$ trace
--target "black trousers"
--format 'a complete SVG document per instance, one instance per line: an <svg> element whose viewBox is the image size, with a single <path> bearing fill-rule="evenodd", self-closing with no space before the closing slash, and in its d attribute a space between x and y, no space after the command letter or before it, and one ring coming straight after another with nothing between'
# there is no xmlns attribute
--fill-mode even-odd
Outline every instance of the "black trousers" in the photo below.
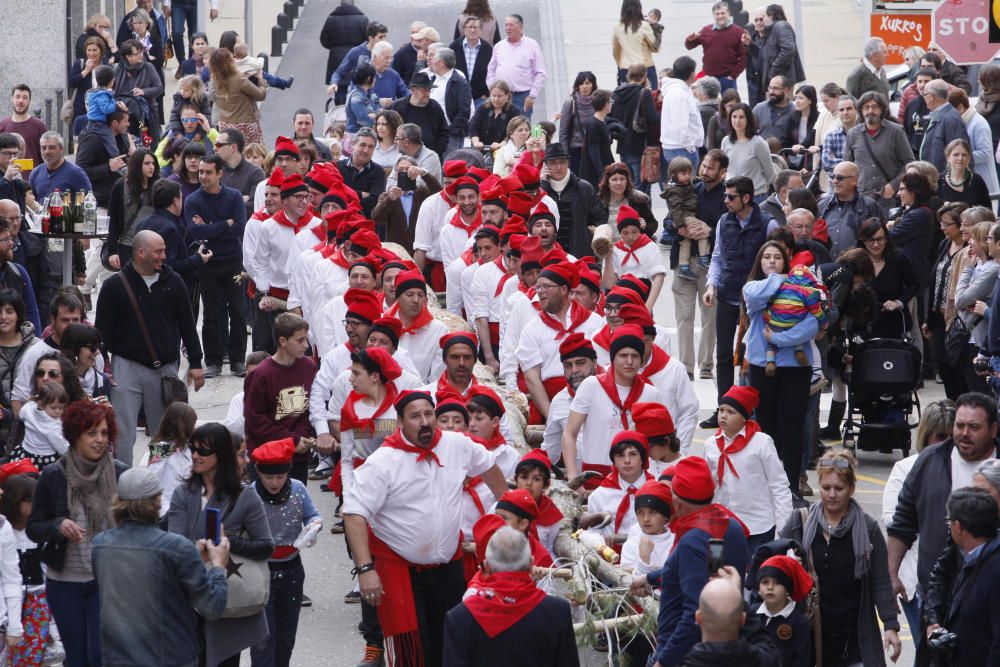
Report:
<svg viewBox="0 0 1000 667"><path fill-rule="evenodd" d="M739 321L739 306L717 301L716 308L716 373L718 398L722 397L734 385L734 343Z"/></svg>
<svg viewBox="0 0 1000 667"><path fill-rule="evenodd" d="M289 562L269 563L270 573L270 592L265 612L270 635L251 648L251 660L254 667L289 667L292 653L294 648L301 609L305 574L300 557L297 556Z"/></svg>
<svg viewBox="0 0 1000 667"><path fill-rule="evenodd" d="M229 358L231 363L241 362L245 359L247 343L246 324L243 316L241 287L232 277L239 274L242 270L239 262L214 265L211 261L199 270L202 300L204 306L202 334L206 365L221 365L225 350L219 321L224 308L228 312L229 322Z"/></svg>
<svg viewBox="0 0 1000 667"><path fill-rule="evenodd" d="M252 345L253 351L263 351L269 354L274 354L276 350L276 341L273 330L274 320L279 313L275 311L268 312L260 310L259 306L260 302L260 298L254 298L251 303L251 307L253 315L251 320L252 326Z"/></svg>
<svg viewBox="0 0 1000 667"><path fill-rule="evenodd" d="M964 377L960 370L951 366L944 351L944 343L946 335L943 316L939 315L933 318L933 324L931 328L932 334L930 345L925 345L926 350L929 346L933 351L933 356L937 360L938 370L944 386L946 397L954 401L962 394L968 391Z"/></svg>
<svg viewBox="0 0 1000 667"><path fill-rule="evenodd" d="M803 447L803 434L809 399L809 392L812 370L810 366L794 367L778 367L774 377L767 377L764 367L749 365L750 386L758 390L761 399L756 411L757 420L763 431L773 438L778 455L783 464L792 494L798 495L798 481L802 469Z"/></svg>
<svg viewBox="0 0 1000 667"><path fill-rule="evenodd" d="M432 569L410 568L411 585L413 590L425 667L441 667L443 655L443 632L445 617L448 611L461 602L466 587L464 577L463 560L459 559Z"/></svg>

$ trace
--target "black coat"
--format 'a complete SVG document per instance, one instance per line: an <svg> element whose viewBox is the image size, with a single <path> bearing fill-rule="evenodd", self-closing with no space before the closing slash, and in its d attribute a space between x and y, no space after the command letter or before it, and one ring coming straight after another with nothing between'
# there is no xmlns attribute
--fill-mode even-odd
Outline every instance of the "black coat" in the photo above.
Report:
<svg viewBox="0 0 1000 667"><path fill-rule="evenodd" d="M615 89L612 95L613 103L609 116L618 119L625 129L619 144L619 154L623 160L627 157L641 156L647 146L659 146L660 115L656 108L651 91L636 83L626 83ZM633 130L633 121L636 120L638 107L638 118L646 122L646 132L638 133Z"/></svg>
<svg viewBox="0 0 1000 667"><path fill-rule="evenodd" d="M472 92L468 81L462 72L456 68L452 73L446 86L445 95L445 110L449 125L449 136L462 137L468 136L470 121L470 110L472 103Z"/></svg>
<svg viewBox="0 0 1000 667"><path fill-rule="evenodd" d="M495 143L502 143L506 138L506 131L507 123L512 119L523 114L523 110L512 104L494 118L493 107L488 102L475 110L468 135L476 137L487 147Z"/></svg>
<svg viewBox="0 0 1000 667"><path fill-rule="evenodd" d="M85 171L90 181L99 206L108 207L112 186L121 176L116 172L111 172L108 162L113 156L109 155L105 149L101 138L90 132L84 130L79 137L76 156L76 164ZM119 148L119 155L127 155L129 147L128 140L124 135L120 135L115 138Z"/></svg>
<svg viewBox="0 0 1000 667"><path fill-rule="evenodd" d="M172 268L185 282L190 288L193 284L198 270L203 263L198 254L186 223L180 216L176 216L166 209L155 209L153 213L140 221L137 226L137 231L148 230L154 231L164 239L166 250L166 264Z"/></svg>
<svg viewBox="0 0 1000 667"><path fill-rule="evenodd" d="M594 227L607 222L608 211L600 200L593 185L571 173L569 182L561 193L554 190L548 180L542 181L541 186L560 208L560 231L567 227L570 231L570 245L565 249L578 258L593 254L591 246L593 234L588 227ZM571 200L571 214L567 216L561 204L565 197Z"/></svg>
<svg viewBox="0 0 1000 667"><path fill-rule="evenodd" d="M787 21L777 21L768 29L768 33L761 49L761 82L762 92L766 89L771 78L778 75L785 75L794 84L805 80L805 72L798 52L794 30Z"/></svg>
<svg viewBox="0 0 1000 667"><path fill-rule="evenodd" d="M981 553L971 563L963 564L954 587L950 607L942 625L959 636L958 646L951 658L953 665L1000 665L1000 535L985 544Z"/></svg>
<svg viewBox="0 0 1000 667"><path fill-rule="evenodd" d="M451 43L449 47L454 51L456 58L456 68L464 74L470 83L473 99L487 99L489 95L489 88L486 82L486 77L488 65L492 57L493 47L485 40L481 38L479 52L472 72L469 71L463 46L464 36Z"/></svg>
<svg viewBox="0 0 1000 667"><path fill-rule="evenodd" d="M369 21L366 15L355 6L341 4L326 19L320 35L321 46L329 50L326 72L324 83L329 83L330 78L350 49L359 44L366 41L366 31Z"/></svg>
<svg viewBox="0 0 1000 667"><path fill-rule="evenodd" d="M548 596L519 621L492 639L488 636L464 604L460 604L449 611L445 619L443 664L453 667L507 667L514 665L521 667L575 667L580 665L568 600Z"/></svg>
<svg viewBox="0 0 1000 667"><path fill-rule="evenodd" d="M578 177L589 182L596 187L604 176L604 168L615 161L611 149L611 135L607 123L595 117L584 124L584 145L585 149L582 154Z"/></svg>
<svg viewBox="0 0 1000 667"><path fill-rule="evenodd" d="M435 152L443 159L444 154L447 149L449 134L449 125L441 106L433 99L428 100L427 105L423 107L412 106L410 102L410 97L406 97L395 102L390 108L399 113L405 123L414 123L421 127L422 135L422 143Z"/></svg>
<svg viewBox="0 0 1000 667"><path fill-rule="evenodd" d="M379 197L386 190L386 178L384 170L375 163L370 161L365 168L359 171L352 166L349 158L345 158L335 163L343 178L345 184L355 190L361 199L361 205L365 216L370 217ZM365 197L362 193L368 193Z"/></svg>
<svg viewBox="0 0 1000 667"><path fill-rule="evenodd" d="M409 41L401 47L395 52L392 62L392 67L400 76L405 84L409 85L413 75L417 69L416 65L417 61L417 51Z"/></svg>

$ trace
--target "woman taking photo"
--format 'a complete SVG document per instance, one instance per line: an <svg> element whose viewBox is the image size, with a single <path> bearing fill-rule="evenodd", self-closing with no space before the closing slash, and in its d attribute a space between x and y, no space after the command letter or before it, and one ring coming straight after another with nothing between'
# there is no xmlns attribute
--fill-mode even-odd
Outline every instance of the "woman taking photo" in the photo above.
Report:
<svg viewBox="0 0 1000 667"><path fill-rule="evenodd" d="M75 120L80 117L86 117L86 94L91 89L97 87L94 75L94 71L99 65L108 65L107 48L105 41L100 37L88 37L84 45L85 57L74 61L70 71L68 85L73 96L73 116L74 122L70 125L75 128ZM84 125L87 121L81 121ZM75 130L73 134L79 134Z"/></svg>
<svg viewBox="0 0 1000 667"><path fill-rule="evenodd" d="M910 331L909 301L917 294L918 280L911 263L903 252L894 247L884 223L876 218L870 218L862 223L859 229L857 247L864 249L871 259L874 267L874 277L870 284L876 295L877 314L869 329L869 337L877 337L901 339Z"/></svg>
<svg viewBox="0 0 1000 667"><path fill-rule="evenodd" d="M974 263L963 270L956 289L955 302L957 316L971 334L960 364L960 370L965 381L966 391L990 392L985 378L976 372L973 362L985 344L989 320L989 307L1000 267L996 259L1000 252L996 235L997 228L993 223L983 222L972 227L969 240L969 251Z"/></svg>
<svg viewBox="0 0 1000 667"><path fill-rule="evenodd" d="M102 247L102 258L109 269L117 271L130 262L132 255L132 240L139 222L143 220L154 211L151 198L153 185L159 177L159 165L152 151L139 147L128 159L125 178L118 179L112 187L109 202L109 234Z"/></svg>
<svg viewBox="0 0 1000 667"><path fill-rule="evenodd" d="M516 116L508 122L506 130L506 139L494 155L493 173L502 178L509 175L524 153L531 129L530 122L525 116Z"/></svg>
<svg viewBox="0 0 1000 667"><path fill-rule="evenodd" d="M789 142L786 148L792 148L792 154L786 154L786 160L789 168L806 172L811 170L813 166L812 156L819 151L820 144L816 143L816 132L815 125L819 115L816 89L813 85L804 84L799 87L794 96L795 111L788 118L785 134Z"/></svg>
<svg viewBox="0 0 1000 667"><path fill-rule="evenodd" d="M810 507L804 525L800 512L794 512L780 534L782 538L796 539L806 550L808 571L816 573L821 592L820 609L822 621L821 655L823 667L845 667L862 664L868 667L885 667L885 648L891 648L890 659L895 663L901 652L896 606L889 577L886 543L877 521L865 513L853 498L856 488L856 462L848 451L825 455L817 464L821 500ZM884 639L879 633L879 618L884 629Z"/></svg>
<svg viewBox="0 0 1000 667"><path fill-rule="evenodd" d="M243 134L247 143L263 142L263 135L258 104L265 99L267 92L267 84L262 78L256 83L240 74L237 70L232 52L228 49L220 47L213 52L209 60L209 67L214 93L214 109L219 115L218 128L220 132L226 129L233 128L240 130Z"/></svg>
<svg viewBox="0 0 1000 667"><path fill-rule="evenodd" d="M264 561L272 554L273 543L261 500L257 494L243 486L237 455L237 449L227 428L216 422L199 426L191 436L192 469L188 481L174 490L167 515L169 531L182 535L195 542L206 536L205 509L212 508L219 510L226 535L229 539L231 553L251 560ZM238 667L241 651L251 646L268 633L264 610L252 616L203 621L205 659L203 664L210 666Z"/></svg>
<svg viewBox="0 0 1000 667"><path fill-rule="evenodd" d="M484 152L488 161L492 160L492 154L501 147L507 135L507 126L512 119L522 116L523 111L512 103L512 95L509 87L505 81L497 80L490 88L490 94L488 100L477 108L472 118L470 126L471 147Z"/></svg>
<svg viewBox="0 0 1000 667"><path fill-rule="evenodd" d="M584 132L586 124L594 117L594 110L592 104L592 95L597 89L596 76L591 71L582 71L577 74L570 97L563 105L560 117L559 128L559 142L570 152L570 170L574 173L579 174L582 153L584 149Z"/></svg>
<svg viewBox="0 0 1000 667"><path fill-rule="evenodd" d="M182 197L186 198L200 187L200 182L198 176L198 168L201 158L208 154L204 145L196 142L188 142L180 153L180 166L167 178L180 184Z"/></svg>
<svg viewBox="0 0 1000 667"><path fill-rule="evenodd" d="M790 268L787 250L780 242L767 241L758 252L753 267L742 292L749 324L745 338L746 348L745 356L749 366L749 383L760 392L760 403L757 409L757 419L763 431L772 437L778 454L782 461L791 491L797 494L803 455L802 435L804 430L812 373L812 365L815 352L811 342L819 332L819 323L815 317L809 316L791 328L779 332L770 330L764 319L764 310L769 306L771 299L782 285ZM776 369L769 375L766 370L769 360L768 345L775 347L774 362ZM802 366L796 358L797 351L804 353L809 363Z"/></svg>
<svg viewBox="0 0 1000 667"><path fill-rule="evenodd" d="M710 119L706 131L706 150L720 148L724 138L730 134L729 118L730 112L741 103L740 95L734 87L722 92L719 104L719 109Z"/></svg>
<svg viewBox="0 0 1000 667"><path fill-rule="evenodd" d="M963 202L971 206L983 206L992 208L989 190L982 177L971 169L972 151L970 144L965 139L954 139L946 146L945 153L948 167L940 177L938 185L938 194L943 202Z"/></svg>
<svg viewBox="0 0 1000 667"><path fill-rule="evenodd" d="M110 386L107 376L96 368L96 361L100 354L101 338L100 331L94 326L78 323L69 325L64 331L60 339L60 352L74 364L76 375L83 390L90 397L96 399L108 399Z"/></svg>
<svg viewBox="0 0 1000 667"><path fill-rule="evenodd" d="M110 447L117 434L114 412L109 405L84 400L68 404L63 416L63 434L71 447L63 457L43 470L34 496L26 533L30 540L43 545L41 558L46 567L46 596L66 651L66 666L71 667L97 667L101 665L99 622L99 599L91 562L92 539L102 531L112 527L111 504L117 490L117 479L127 467L113 458Z"/></svg>
<svg viewBox="0 0 1000 667"><path fill-rule="evenodd" d="M722 140L721 148L729 158L728 173L749 177L754 182L754 202L759 204L768 196L768 189L775 176L774 168L770 155L770 150L766 141L757 134L756 120L749 105L741 103L730 112L728 120L730 128L729 135Z"/></svg>
<svg viewBox="0 0 1000 667"><path fill-rule="evenodd" d="M948 361L944 346L946 331L954 315L954 303L955 295L952 285L958 285L951 277L956 269L956 258L966 245L966 239L961 227L961 218L968 205L961 202L954 202L943 205L938 212L939 226L945 238L940 244L932 271L933 279L929 296L927 316L921 330L924 337L928 339L933 351L933 358L938 362L938 373L944 386L945 394L949 399L954 400L967 390L960 369L952 367Z"/></svg>
<svg viewBox="0 0 1000 667"><path fill-rule="evenodd" d="M373 155L372 160L383 169L387 176L392 170L399 156L399 151L395 144L395 137L398 127L403 124L401 116L395 110L381 110L375 116L375 129L378 139Z"/></svg>

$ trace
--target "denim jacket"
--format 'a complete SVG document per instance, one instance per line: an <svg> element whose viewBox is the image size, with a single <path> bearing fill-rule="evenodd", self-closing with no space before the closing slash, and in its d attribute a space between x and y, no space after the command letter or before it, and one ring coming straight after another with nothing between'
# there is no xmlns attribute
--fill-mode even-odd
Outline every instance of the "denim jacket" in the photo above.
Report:
<svg viewBox="0 0 1000 667"><path fill-rule="evenodd" d="M219 618L225 609L227 594L225 569L217 567L206 570L194 544L183 536L165 532L152 524L127 520L119 527L102 532L93 541L93 567L98 586L101 608L110 612L101 615L101 641L102 663L105 667L146 667L150 665L193 666L198 664L199 645L195 612L209 620Z"/></svg>

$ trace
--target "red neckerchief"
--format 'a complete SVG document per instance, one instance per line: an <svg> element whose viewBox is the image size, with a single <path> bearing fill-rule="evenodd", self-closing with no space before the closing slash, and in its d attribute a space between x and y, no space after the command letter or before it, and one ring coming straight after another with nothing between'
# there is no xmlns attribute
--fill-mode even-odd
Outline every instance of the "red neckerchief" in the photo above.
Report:
<svg viewBox="0 0 1000 667"><path fill-rule="evenodd" d="M638 488L646 481L655 479L649 472L643 471L645 479L641 481L637 480L629 485L616 511L614 522L614 533L618 532L623 521L632 504L632 498L636 495ZM599 486L616 490L621 490L618 468L613 468L611 472L600 482Z"/></svg>
<svg viewBox="0 0 1000 667"><path fill-rule="evenodd" d="M322 242L317 244L311 248L314 252L321 253L326 248L327 244L324 239L324 241Z"/></svg>
<svg viewBox="0 0 1000 667"><path fill-rule="evenodd" d="M295 222L290 221L282 208L271 219L282 226L292 229L296 235L312 221L312 217L308 213L304 215Z"/></svg>
<svg viewBox="0 0 1000 667"><path fill-rule="evenodd" d="M543 310L539 310L539 315L543 323L548 327L557 332L554 340L560 340L566 335L573 332L581 325L587 321L593 312L586 309L576 301L570 301L570 323L569 327L565 327L563 323L557 320L550 314Z"/></svg>
<svg viewBox="0 0 1000 667"><path fill-rule="evenodd" d="M261 221L267 220L272 216L267 212L266 208L262 208L252 213L251 219Z"/></svg>
<svg viewBox="0 0 1000 667"><path fill-rule="evenodd" d="M455 393L459 395L464 399L468 388L462 389L457 388L447 380L447 373L443 372L439 378L436 388L436 393ZM475 385L479 384L474 375L469 386Z"/></svg>
<svg viewBox="0 0 1000 667"><path fill-rule="evenodd" d="M612 333L609 324L605 324L599 332L592 339L593 344L597 345L606 350L610 350L610 348Z"/></svg>
<svg viewBox="0 0 1000 667"><path fill-rule="evenodd" d="M450 221L450 225L460 229L467 233L467 238L471 238L473 234L482 224L482 219L481 208L477 208L476 215L470 225L466 225L462 216L461 210L459 208Z"/></svg>
<svg viewBox="0 0 1000 667"><path fill-rule="evenodd" d="M328 256L329 260L339 267L346 269L350 269L350 263L346 258L340 248L334 244L330 244L333 248Z"/></svg>
<svg viewBox="0 0 1000 667"><path fill-rule="evenodd" d="M553 566L554 562L548 551L541 542L537 536L529 530L527 535L532 556L534 566L539 567L549 568Z"/></svg>
<svg viewBox="0 0 1000 667"><path fill-rule="evenodd" d="M508 272L508 270L504 263L504 256L501 254L493 263L501 272L502 276L498 283L494 293L494 298L499 297L505 285L514 275L514 274Z"/></svg>
<svg viewBox="0 0 1000 667"><path fill-rule="evenodd" d="M598 382L614 405L620 410L621 421L623 430L629 430L628 416L634 403L639 401L645 385L645 380L637 375L623 404L621 399L615 382L613 369L610 369L604 373L597 375Z"/></svg>
<svg viewBox="0 0 1000 667"><path fill-rule="evenodd" d="M621 262L622 267L629 262L629 258L634 258L637 265L640 264L636 251L653 242L646 234L640 234L637 240L631 246L627 246L620 240L615 243L615 247L626 253Z"/></svg>
<svg viewBox="0 0 1000 667"><path fill-rule="evenodd" d="M466 266L470 266L473 262L475 260L475 256L472 248L470 247L463 251L460 256ZM478 264L482 264L481 260Z"/></svg>
<svg viewBox="0 0 1000 667"><path fill-rule="evenodd" d="M728 528L730 519L736 520L743 530L745 536L749 538L749 531L743 522L727 508L717 503L713 503L691 514L673 519L668 526L675 536L674 544L671 551L676 548L685 534L693 529L699 529L705 532L712 538L719 539L723 538Z"/></svg>
<svg viewBox="0 0 1000 667"><path fill-rule="evenodd" d="M594 307L594 312L603 318L605 315L605 296L603 292L599 294L599 295Z"/></svg>
<svg viewBox="0 0 1000 667"><path fill-rule="evenodd" d="M646 382L651 383L651 378L665 368L670 360L669 354L659 346L653 344L652 349L652 353L649 361L644 369L640 370L639 376Z"/></svg>
<svg viewBox="0 0 1000 667"><path fill-rule="evenodd" d="M729 455L740 452L748 445L750 441L760 430L759 424L753 420L747 420L744 429L744 433L738 433L729 445L725 447L725 439L721 426L717 431L713 439L720 452L717 470L717 484L721 487L723 480L725 469L727 465L734 476L739 480L739 475Z"/></svg>
<svg viewBox="0 0 1000 667"><path fill-rule="evenodd" d="M318 225L309 229L321 242L325 243L327 235L326 231L323 227L323 225Z"/></svg>
<svg viewBox="0 0 1000 667"><path fill-rule="evenodd" d="M523 282L519 280L518 286L518 290L526 296L530 300L534 298L536 293L534 286L529 287Z"/></svg>
<svg viewBox="0 0 1000 667"><path fill-rule="evenodd" d="M494 451L499 447L506 444L506 440L499 430L488 440L477 436L469 436L473 441L484 446L488 451Z"/></svg>
<svg viewBox="0 0 1000 667"><path fill-rule="evenodd" d="M418 463L425 460L431 460L440 467L443 467L440 461L434 451L442 436L442 430L435 428L433 439L429 447L420 447L408 444L404 439L398 427L391 435L384 439L382 445L391 448L411 453L416 454Z"/></svg>
<svg viewBox="0 0 1000 667"><path fill-rule="evenodd" d="M359 418L355 409L355 403L363 399L364 395L356 391L351 391L341 410L341 420L340 427L341 431L356 429L369 436L374 435L375 429L375 421L392 407L398 394L396 387L392 381L385 385L387 392L383 401L376 409L371 418Z"/></svg>
<svg viewBox="0 0 1000 667"><path fill-rule="evenodd" d="M526 616L546 598L546 594L536 586L529 572L499 572L486 575L480 572L471 580L463 603L486 634L492 639L511 627Z"/></svg>
<svg viewBox="0 0 1000 667"><path fill-rule="evenodd" d="M319 252L324 259L329 259L334 255L338 254L338 249L335 243L328 243L323 247L321 248Z"/></svg>
<svg viewBox="0 0 1000 667"><path fill-rule="evenodd" d="M538 516L535 522L532 523L532 528L537 524L545 527L550 526L562 520L565 517L552 500L548 496L543 494L537 503L538 507Z"/></svg>
<svg viewBox="0 0 1000 667"><path fill-rule="evenodd" d="M426 326L434 319L425 305L421 312L413 321L410 326L403 326L401 335L412 334ZM398 317L398 300L384 315L394 317Z"/></svg>

